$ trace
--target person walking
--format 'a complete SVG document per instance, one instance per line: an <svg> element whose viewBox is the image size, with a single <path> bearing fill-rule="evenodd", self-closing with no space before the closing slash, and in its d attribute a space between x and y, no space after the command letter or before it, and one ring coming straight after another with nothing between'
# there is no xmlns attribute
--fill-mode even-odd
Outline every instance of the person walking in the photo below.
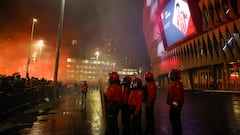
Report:
<svg viewBox="0 0 240 135"><path fill-rule="evenodd" d="M184 92L183 83L181 82L180 71L177 69L173 69L169 72L168 76L170 83L168 88L167 103L170 107L169 114L169 118L172 126L173 134L174 135L182 135L182 131L181 116L181 110L184 103Z"/></svg>
<svg viewBox="0 0 240 135"><path fill-rule="evenodd" d="M128 99L131 91L130 87L132 80L132 78L130 76L126 75L123 79L122 86L123 84L123 92L122 90L123 96L123 103L121 109L122 107L121 111L122 109L122 122L123 128L122 135L129 135L130 127L130 114L128 106Z"/></svg>
<svg viewBox="0 0 240 135"><path fill-rule="evenodd" d="M81 87L82 97L82 101L85 102L86 100L86 98L88 90L88 86L87 81L84 81L84 82Z"/></svg>
<svg viewBox="0 0 240 135"><path fill-rule="evenodd" d="M146 72L144 77L147 83L146 84L144 87L144 89L145 89L147 93L146 100L144 103L145 103L145 107L146 115L145 114L146 120L146 130L144 134L147 135L154 135L155 133L155 129L154 125L155 127L154 120L154 104L156 97L156 93L157 87L155 82L153 78L153 73L149 72Z"/></svg>
<svg viewBox="0 0 240 135"><path fill-rule="evenodd" d="M132 86L132 90L129 97L128 102L129 107L131 116L131 135L142 135L141 120L142 109L141 111L143 97L142 82L143 81L139 78L135 78L133 81Z"/></svg>
<svg viewBox="0 0 240 135"><path fill-rule="evenodd" d="M106 119L107 125L105 135L117 135L119 134L118 121L118 115L120 107L123 102L122 89L120 82L118 73L116 72L111 72L109 75L109 85L107 89L105 97L106 99Z"/></svg>

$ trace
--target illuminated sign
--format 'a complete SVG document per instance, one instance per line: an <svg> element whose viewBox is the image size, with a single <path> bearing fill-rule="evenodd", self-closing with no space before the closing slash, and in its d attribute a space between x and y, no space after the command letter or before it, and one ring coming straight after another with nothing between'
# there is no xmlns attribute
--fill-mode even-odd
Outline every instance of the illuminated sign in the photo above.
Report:
<svg viewBox="0 0 240 135"><path fill-rule="evenodd" d="M161 16L161 20L162 22L164 35L167 47L169 47L173 45L179 41L187 37L195 32L195 27L193 23L191 15L187 1L181 0L170 0L169 2L163 10L162 9Z"/></svg>
<svg viewBox="0 0 240 135"><path fill-rule="evenodd" d="M162 40L158 43L157 52L158 57L159 56L163 56L162 55L166 54L166 52L164 48L164 46Z"/></svg>

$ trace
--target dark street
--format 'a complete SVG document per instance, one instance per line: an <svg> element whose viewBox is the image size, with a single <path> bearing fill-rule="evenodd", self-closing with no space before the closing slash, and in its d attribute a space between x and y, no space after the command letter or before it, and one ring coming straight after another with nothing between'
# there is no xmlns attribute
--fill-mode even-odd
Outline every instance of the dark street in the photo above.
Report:
<svg viewBox="0 0 240 135"><path fill-rule="evenodd" d="M14 118L12 118L7 121L1 121L1 134L40 135L38 134L51 135L90 135L103 135L105 127L101 107L100 97L98 91L92 91L88 93L86 106L83 105L79 94L72 92L62 97L57 105L46 113L39 113L35 118L34 114L28 115L25 110L25 114L20 113L16 113ZM182 114L183 134L186 135L240 135L240 94L225 93L195 92L189 91L185 91L185 103L183 107ZM171 135L172 133L170 124L168 118L168 107L166 103L166 90L158 90L158 94L156 102L155 117L156 135ZM143 129L144 131L144 116L142 120Z"/></svg>
<svg viewBox="0 0 240 135"><path fill-rule="evenodd" d="M199 92L185 91L185 103L183 107L182 114L183 135L220 135L218 134L225 135L236 135L240 134L240 94L223 93ZM158 91L158 98L156 106L155 114L156 134L171 135L171 127L168 118L168 107L166 104L166 91Z"/></svg>

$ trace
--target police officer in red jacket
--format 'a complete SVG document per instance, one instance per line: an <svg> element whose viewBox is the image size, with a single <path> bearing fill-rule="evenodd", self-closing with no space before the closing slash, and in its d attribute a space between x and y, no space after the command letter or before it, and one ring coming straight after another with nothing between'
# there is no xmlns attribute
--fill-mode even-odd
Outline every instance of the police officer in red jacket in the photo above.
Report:
<svg viewBox="0 0 240 135"><path fill-rule="evenodd" d="M118 123L118 115L120 107L123 101L122 90L121 84L120 83L119 76L117 72L111 72L109 75L109 83L110 83L107 89L106 94L106 109L107 117L106 115L107 123L107 129L105 134L108 135L117 135L119 134Z"/></svg>
<svg viewBox="0 0 240 135"><path fill-rule="evenodd" d="M170 107L169 113L169 117L172 127L173 131L173 135L182 135L182 131L181 116L181 110L184 103L184 92L183 83L181 82L180 71L177 69L173 69L169 72L168 77L170 81L170 82L168 90L167 103Z"/></svg>
<svg viewBox="0 0 240 135"><path fill-rule="evenodd" d="M134 135L141 135L142 133L141 123L141 119L142 109L141 111L143 97L142 82L143 81L139 78L135 78L132 84L132 90L128 99L128 103L129 105L132 118L131 123L132 132L129 134Z"/></svg>
<svg viewBox="0 0 240 135"><path fill-rule="evenodd" d="M128 106L128 100L130 93L131 92L130 87L132 80L132 78L130 76L126 75L123 79L122 83L123 87L123 92L122 90L123 95L123 99L122 112L122 120L123 130L122 135L129 135L130 127L130 114Z"/></svg>
<svg viewBox="0 0 240 135"><path fill-rule="evenodd" d="M147 95L145 103L146 117L146 128L145 135L149 135L147 134L153 135L155 134L154 125L154 102L156 98L156 93L157 87L155 82L153 78L153 73L149 72L146 72L144 77L147 83L146 84L144 89L147 91Z"/></svg>

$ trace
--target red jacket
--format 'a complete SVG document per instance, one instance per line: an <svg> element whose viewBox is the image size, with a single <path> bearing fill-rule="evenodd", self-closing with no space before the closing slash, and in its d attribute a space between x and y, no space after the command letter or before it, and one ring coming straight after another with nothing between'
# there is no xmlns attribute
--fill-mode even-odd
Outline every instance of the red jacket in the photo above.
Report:
<svg viewBox="0 0 240 135"><path fill-rule="evenodd" d="M82 92L87 92L88 90L88 84L83 84L81 87Z"/></svg>
<svg viewBox="0 0 240 135"><path fill-rule="evenodd" d="M148 94L147 99L145 102L146 106L150 106L153 105L153 102L156 98L156 93L157 87L155 82L148 82L147 85L147 90Z"/></svg>
<svg viewBox="0 0 240 135"><path fill-rule="evenodd" d="M173 102L175 102L179 105L183 105L184 101L184 92L183 83L179 80L175 80L177 81L173 81L169 84L168 93L167 100L167 104L168 104L173 107L174 107Z"/></svg>
<svg viewBox="0 0 240 135"><path fill-rule="evenodd" d="M122 92L123 96L123 102L124 104L128 104L128 100L130 93L130 88L128 87L124 87Z"/></svg>
<svg viewBox="0 0 240 135"><path fill-rule="evenodd" d="M128 99L128 104L132 106L135 106L136 107L134 113L136 116L138 114L140 109L141 109L143 97L143 91L139 89L131 91L130 95Z"/></svg>
<svg viewBox="0 0 240 135"><path fill-rule="evenodd" d="M121 85L119 84L110 84L107 89L106 94L107 103L108 102L114 102L121 103L123 102L122 89Z"/></svg>

